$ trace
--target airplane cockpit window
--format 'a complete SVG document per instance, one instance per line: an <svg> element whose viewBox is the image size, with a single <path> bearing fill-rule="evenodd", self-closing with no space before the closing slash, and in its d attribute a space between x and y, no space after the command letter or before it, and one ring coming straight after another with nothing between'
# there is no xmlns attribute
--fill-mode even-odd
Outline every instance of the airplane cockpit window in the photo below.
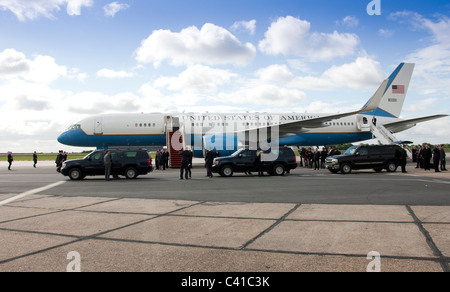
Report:
<svg viewBox="0 0 450 292"><path fill-rule="evenodd" d="M81 129L81 125L79 124L74 124L76 125L72 125L67 129L70 130L76 130Z"/></svg>

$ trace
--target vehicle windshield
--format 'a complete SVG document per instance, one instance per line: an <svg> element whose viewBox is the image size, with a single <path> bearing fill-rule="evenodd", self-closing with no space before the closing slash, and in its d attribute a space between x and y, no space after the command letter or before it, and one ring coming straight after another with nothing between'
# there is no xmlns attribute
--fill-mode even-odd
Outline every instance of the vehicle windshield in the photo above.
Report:
<svg viewBox="0 0 450 292"><path fill-rule="evenodd" d="M239 153L240 153L245 149L239 149L232 154L229 156L234 156L232 157L239 155Z"/></svg>
<svg viewBox="0 0 450 292"><path fill-rule="evenodd" d="M357 146L355 146L348 148L344 153L344 155L353 155L355 151L357 148Z"/></svg>

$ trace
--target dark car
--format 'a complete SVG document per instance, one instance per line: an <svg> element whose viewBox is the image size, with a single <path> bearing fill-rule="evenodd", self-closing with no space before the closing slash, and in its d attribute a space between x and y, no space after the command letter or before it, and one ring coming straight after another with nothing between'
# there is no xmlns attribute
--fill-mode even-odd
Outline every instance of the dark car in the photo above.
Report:
<svg viewBox="0 0 450 292"><path fill-rule="evenodd" d="M258 172L258 165L256 162L257 154L260 150L240 149L230 156L217 158L214 159L213 168L213 173L218 173L222 176L228 177L232 176L235 172ZM297 167L295 152L290 148L284 147L283 148L266 151L262 154L262 170L269 173L271 175L284 175L286 171L289 171Z"/></svg>
<svg viewBox="0 0 450 292"><path fill-rule="evenodd" d="M354 169L373 169L378 172L379 172L385 169L389 172L395 172L401 163L402 152L403 150L399 145L377 145L375 146L354 146L347 149L343 155L331 156L326 159L326 168L330 170L331 172L336 173L340 171L344 174L349 174Z"/></svg>
<svg viewBox="0 0 450 292"><path fill-rule="evenodd" d="M112 163L111 174L115 176L122 175L129 179L135 178L139 175L143 175L147 174L153 170L151 158L147 151L142 149L134 150L119 150L109 149L111 152L111 157ZM80 180L88 176L105 175L104 158L106 150L98 150L89 154L82 159L71 160L64 162L63 169L62 167L61 172L64 176L68 176L73 180Z"/></svg>

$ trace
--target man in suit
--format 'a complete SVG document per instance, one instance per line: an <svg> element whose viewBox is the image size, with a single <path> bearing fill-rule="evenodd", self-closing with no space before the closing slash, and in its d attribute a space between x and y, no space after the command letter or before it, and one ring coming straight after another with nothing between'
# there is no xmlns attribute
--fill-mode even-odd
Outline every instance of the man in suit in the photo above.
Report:
<svg viewBox="0 0 450 292"><path fill-rule="evenodd" d="M104 158L105 176L105 180L109 181L110 179L112 165L112 161L111 154L109 150L107 150L105 155Z"/></svg>
<svg viewBox="0 0 450 292"><path fill-rule="evenodd" d="M447 171L446 166L446 155L444 145L441 145L440 152L440 156L441 162L440 167L441 165L441 171Z"/></svg>
<svg viewBox="0 0 450 292"><path fill-rule="evenodd" d="M189 179L189 170L190 164L192 160L192 155L193 153L187 149L186 149L183 151L179 152L179 155L183 156L182 157L181 165L180 170L180 180L183 180L183 171L185 174L185 178L186 180Z"/></svg>
<svg viewBox="0 0 450 292"><path fill-rule="evenodd" d="M12 152L8 152L8 164L9 162L8 170L11 170L11 166L13 161L13 157Z"/></svg>
<svg viewBox="0 0 450 292"><path fill-rule="evenodd" d="M426 144L423 150L424 170L430 170L430 160L432 156L432 152L430 146L431 145Z"/></svg>
<svg viewBox="0 0 450 292"><path fill-rule="evenodd" d="M433 161L435 172L440 172L439 168L440 162L440 147L439 145L435 145L435 148L433 150Z"/></svg>
<svg viewBox="0 0 450 292"><path fill-rule="evenodd" d="M215 153L213 152L211 148L210 148L208 152L206 153L205 162L207 170L207 176L211 178L213 177L212 173L212 169L213 163L215 157Z"/></svg>

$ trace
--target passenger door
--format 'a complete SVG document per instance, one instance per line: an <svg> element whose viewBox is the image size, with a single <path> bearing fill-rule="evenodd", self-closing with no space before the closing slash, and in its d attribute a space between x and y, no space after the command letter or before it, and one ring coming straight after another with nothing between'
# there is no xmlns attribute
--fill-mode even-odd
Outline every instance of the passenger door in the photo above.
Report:
<svg viewBox="0 0 450 292"><path fill-rule="evenodd" d="M111 151L111 156L112 164L111 173L115 175L121 174L123 166L123 164L122 153L117 151Z"/></svg>
<svg viewBox="0 0 450 292"><path fill-rule="evenodd" d="M354 164L354 168L359 169L370 168L371 166L371 162L368 153L368 149L365 147L359 147L355 152Z"/></svg>
<svg viewBox="0 0 450 292"><path fill-rule="evenodd" d="M377 146L373 147L370 147L369 150L369 154L371 162L371 166L374 168L383 168L385 167L385 163L382 155L381 148Z"/></svg>
<svg viewBox="0 0 450 292"><path fill-rule="evenodd" d="M94 153L89 157L86 165L85 170L86 175L100 175L105 173L104 169L104 165L103 161L104 153L103 151L99 151Z"/></svg>
<svg viewBox="0 0 450 292"><path fill-rule="evenodd" d="M248 150L246 150L241 153L240 154L236 162L236 171L252 171L255 167L256 151Z"/></svg>

